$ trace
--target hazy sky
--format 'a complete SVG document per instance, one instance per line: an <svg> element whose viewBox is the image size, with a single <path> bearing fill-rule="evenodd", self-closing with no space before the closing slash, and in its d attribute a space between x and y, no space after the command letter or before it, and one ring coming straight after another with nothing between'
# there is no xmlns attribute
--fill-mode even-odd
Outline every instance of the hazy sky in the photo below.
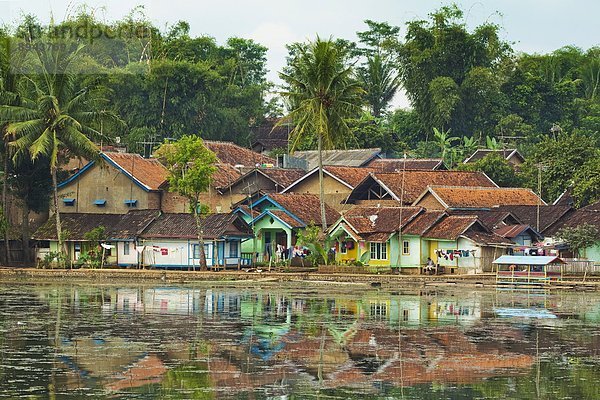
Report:
<svg viewBox="0 0 600 400"><path fill-rule="evenodd" d="M0 20L5 23L13 21L23 13L33 13L46 23L53 14L55 20L59 21L83 4L87 4L102 19L118 19L129 13L136 5L143 5L147 16L161 28L182 19L190 23L192 35L206 34L214 37L221 43L231 36L251 38L269 48L268 57L269 79L277 80L277 73L285 63L286 43L314 38L317 33L322 37L334 36L355 40L355 32L365 30L364 19L371 19L401 26L404 35L404 23L416 18L426 18L428 13L449 2L418 0L254 0L195 1L173 0L109 0L87 1L51 0L22 0L0 1ZM455 2L465 11L467 24L472 27L488 20L502 25L501 37L510 42L517 51L534 52L548 52L566 45L574 45L585 49L600 44L600 0L471 0ZM401 106L406 106L406 100L400 96L394 103Z"/></svg>

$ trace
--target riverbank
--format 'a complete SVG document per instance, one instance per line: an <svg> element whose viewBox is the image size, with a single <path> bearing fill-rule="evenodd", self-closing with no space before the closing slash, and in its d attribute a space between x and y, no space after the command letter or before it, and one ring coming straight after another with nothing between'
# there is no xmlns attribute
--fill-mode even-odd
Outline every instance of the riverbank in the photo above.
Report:
<svg viewBox="0 0 600 400"><path fill-rule="evenodd" d="M496 287L496 276L492 273L472 275L441 275L437 276L423 275L365 274L325 274L313 272L264 272L226 271L213 272L160 270L101 269L76 269L72 270L54 269L19 268L5 268L0 268L0 281L26 283L57 282L111 284L134 283L154 283L161 282L171 284L190 284L197 282L238 283L242 282L253 283L302 282L325 285L355 285L392 288L405 287L448 286L483 287ZM587 277L584 282L583 277L567 277L561 282L553 283L547 287L559 289L584 290L600 290L600 277Z"/></svg>

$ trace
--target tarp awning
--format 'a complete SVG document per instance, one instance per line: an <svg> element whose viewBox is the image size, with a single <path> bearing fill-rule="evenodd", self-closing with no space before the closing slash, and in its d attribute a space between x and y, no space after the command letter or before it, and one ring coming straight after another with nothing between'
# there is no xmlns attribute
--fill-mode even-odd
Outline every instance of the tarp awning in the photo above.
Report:
<svg viewBox="0 0 600 400"><path fill-rule="evenodd" d="M521 265L539 265L544 266L544 265L560 263L562 264L566 263L563 260L556 256L514 256L504 255L493 261L493 264Z"/></svg>

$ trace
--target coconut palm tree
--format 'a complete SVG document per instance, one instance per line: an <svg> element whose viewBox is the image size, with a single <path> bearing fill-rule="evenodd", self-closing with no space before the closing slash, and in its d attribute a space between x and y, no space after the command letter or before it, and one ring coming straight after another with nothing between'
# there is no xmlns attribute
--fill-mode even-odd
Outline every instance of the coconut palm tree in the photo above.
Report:
<svg viewBox="0 0 600 400"><path fill-rule="evenodd" d="M13 139L8 145L14 149L14 159L27 155L34 161L41 156L48 156L53 188L53 210L55 214L59 251L62 251L63 239L58 205L57 174L60 157L65 154L83 156L91 160L97 159L100 150L93 140L100 140L103 136L97 128L103 124L120 123L120 119L110 112L105 110L106 100L103 95L103 88L94 83L78 89L76 81L76 70L80 52L83 46L71 47L65 44L49 43L38 43L35 47L35 52L30 55L30 73L26 75L27 85L22 91L19 105L0 105L0 119L8 121L5 134Z"/></svg>
<svg viewBox="0 0 600 400"><path fill-rule="evenodd" d="M387 58L379 54L376 54L367 58L366 65L359 69L358 73L358 77L366 92L366 97L371 109L372 115L376 117L380 117L394 97L400 86L400 80L391 61Z"/></svg>
<svg viewBox="0 0 600 400"><path fill-rule="evenodd" d="M291 151L295 150L302 140L316 137L317 141L321 216L322 228L326 231L327 225L325 212L323 178L323 165L322 154L323 150L332 148L341 143L353 134L346 121L360 112L361 98L364 92L354 75L352 67L348 66L345 48L332 40L321 40L318 36L315 41L303 46L296 47L297 53L293 55L285 72L281 72L280 77L287 83L287 90L282 94L289 102L292 108L286 120L292 120L295 126L290 133Z"/></svg>

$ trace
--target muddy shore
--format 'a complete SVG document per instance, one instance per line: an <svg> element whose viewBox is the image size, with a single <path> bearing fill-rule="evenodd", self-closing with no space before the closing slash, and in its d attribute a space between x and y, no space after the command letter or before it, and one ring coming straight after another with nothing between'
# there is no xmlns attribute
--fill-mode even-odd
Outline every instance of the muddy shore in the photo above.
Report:
<svg viewBox="0 0 600 400"><path fill-rule="evenodd" d="M46 282L85 283L93 283L105 285L118 284L118 285L134 283L141 284L155 284L159 283L176 284L192 284L196 282L211 282L237 284L278 283L305 283L327 285L351 285L392 288L407 287L447 286L482 287L497 287L495 274L429 276L425 275L361 274L325 274L313 272L288 272L284 273L270 272L221 271L217 272L148 270L100 269L76 269L72 270L23 268L6 268L0 268L0 281L7 283L42 283ZM552 288L578 290L600 290L600 277L594 276L585 278L581 277L565 277L563 281L546 286Z"/></svg>

